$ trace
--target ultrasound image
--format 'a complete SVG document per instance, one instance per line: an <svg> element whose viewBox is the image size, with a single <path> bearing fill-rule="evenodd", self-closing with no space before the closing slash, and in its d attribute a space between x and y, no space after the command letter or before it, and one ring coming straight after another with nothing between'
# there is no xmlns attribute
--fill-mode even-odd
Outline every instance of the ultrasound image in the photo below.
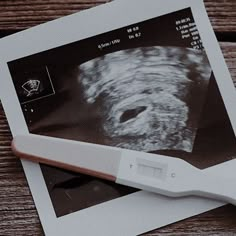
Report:
<svg viewBox="0 0 236 236"><path fill-rule="evenodd" d="M61 102L50 109L43 118L31 125L30 130L34 133L39 131L41 134L100 144L148 152L159 150L180 150L188 152L192 151L196 134L208 87L211 71L205 52L176 47L144 47L134 49L124 50L108 54L74 67L71 72L64 75L54 83L58 96L62 95ZM55 69L51 74L63 74Z"/></svg>
<svg viewBox="0 0 236 236"><path fill-rule="evenodd" d="M236 157L236 147L235 138L226 109L198 33L190 7L182 10L125 27L86 39L13 61L8 63L9 68L27 125L31 133L116 147L130 149L181 158L199 168L204 168L221 163ZM138 191L135 189L118 185L110 182L44 165L40 165L57 217L63 216ZM181 27L188 29L186 34L181 32Z"/></svg>
<svg viewBox="0 0 236 236"><path fill-rule="evenodd" d="M143 47L141 48L125 50L112 53L85 63L79 66L78 81L82 86L85 99L88 104L96 104L101 111L102 127L105 137L104 144L113 146L142 151L167 150L165 149L177 150L192 151L194 140L196 134L197 126L207 89L211 73L211 69L204 52L189 49L173 47Z"/></svg>

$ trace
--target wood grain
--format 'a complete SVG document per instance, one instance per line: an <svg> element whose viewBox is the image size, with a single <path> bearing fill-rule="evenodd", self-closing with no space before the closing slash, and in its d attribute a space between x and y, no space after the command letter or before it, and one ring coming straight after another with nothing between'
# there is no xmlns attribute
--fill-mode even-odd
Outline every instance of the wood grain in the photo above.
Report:
<svg viewBox="0 0 236 236"><path fill-rule="evenodd" d="M24 235L43 235L43 233L38 216L20 161L13 155L10 147L11 139L11 134L2 108L0 104L0 236ZM104 3L109 1L103 0L29 0L0 0L0 31L13 31L25 29L38 24L42 23ZM150 236L164 235L166 236L175 235L179 236L186 235L192 236L199 235L236 235L236 207L229 205L171 225L146 234ZM236 33L236 0L205 0L206 7L215 31L218 33L229 36L228 40L235 39ZM220 43L223 51L233 79L236 86L236 43L226 43Z"/></svg>
<svg viewBox="0 0 236 236"><path fill-rule="evenodd" d="M26 180L23 171L20 161L13 155L10 147L11 141L11 134L2 108L0 105L0 235L9 236L15 235L19 236L32 235L43 235L43 233L35 206ZM162 235L166 236L175 235L179 236L186 235L192 236L203 235L236 235L236 207L234 207L229 205L183 221L157 230L143 235L155 236ZM236 43L221 43L222 49L234 81L236 82Z"/></svg>
<svg viewBox="0 0 236 236"><path fill-rule="evenodd" d="M0 0L0 30L20 30L58 18L64 16L104 3L109 2L109 0L42 0ZM215 31L218 32L231 32L231 33L236 31L236 1L232 0L204 0L205 4L212 23Z"/></svg>

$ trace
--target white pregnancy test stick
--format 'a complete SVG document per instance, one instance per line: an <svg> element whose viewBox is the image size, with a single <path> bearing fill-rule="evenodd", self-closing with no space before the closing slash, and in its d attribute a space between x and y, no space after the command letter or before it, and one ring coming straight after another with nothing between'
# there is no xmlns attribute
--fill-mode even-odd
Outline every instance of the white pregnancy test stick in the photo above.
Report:
<svg viewBox="0 0 236 236"><path fill-rule="evenodd" d="M189 164L186 161L176 158L147 153L86 143L37 135L31 134L18 136L13 139L12 146L13 151L18 157L74 171L112 181L121 184L153 192L172 197L177 197L193 195L216 199L236 205L236 196L235 179L227 178L227 173L223 173L219 176L214 176Z"/></svg>

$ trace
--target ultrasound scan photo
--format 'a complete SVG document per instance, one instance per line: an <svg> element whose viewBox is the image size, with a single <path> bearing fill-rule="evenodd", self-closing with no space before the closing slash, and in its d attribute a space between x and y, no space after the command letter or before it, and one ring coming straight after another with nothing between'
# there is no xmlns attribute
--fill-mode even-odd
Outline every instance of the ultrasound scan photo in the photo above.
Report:
<svg viewBox="0 0 236 236"><path fill-rule="evenodd" d="M191 152L196 134L198 122L202 108L206 95L211 72L210 66L204 52L189 49L174 47L141 47L143 48L130 49L109 54L102 57L94 59L79 66L78 76L78 80L82 87L85 100L88 104L98 106L98 110L102 111L101 126L105 137L104 144L146 152L158 150L182 150Z"/></svg>
<svg viewBox="0 0 236 236"><path fill-rule="evenodd" d="M236 153L234 134L221 96L194 20L190 8L182 10L79 41L10 62L8 64L26 122L31 133L67 139L158 154L181 158L199 168L206 168L234 158ZM58 217L102 203L134 192L138 190L91 177L47 166L41 165L42 172L56 213Z"/></svg>

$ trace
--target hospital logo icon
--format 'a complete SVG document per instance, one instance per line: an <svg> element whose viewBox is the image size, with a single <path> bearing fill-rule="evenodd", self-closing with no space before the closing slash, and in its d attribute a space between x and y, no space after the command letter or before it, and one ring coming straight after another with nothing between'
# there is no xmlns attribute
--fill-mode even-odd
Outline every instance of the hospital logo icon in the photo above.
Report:
<svg viewBox="0 0 236 236"><path fill-rule="evenodd" d="M33 95L38 93L39 91L40 86L40 82L39 80L35 80L31 79L29 80L22 85L23 90L24 89L27 94L26 96L29 97Z"/></svg>

